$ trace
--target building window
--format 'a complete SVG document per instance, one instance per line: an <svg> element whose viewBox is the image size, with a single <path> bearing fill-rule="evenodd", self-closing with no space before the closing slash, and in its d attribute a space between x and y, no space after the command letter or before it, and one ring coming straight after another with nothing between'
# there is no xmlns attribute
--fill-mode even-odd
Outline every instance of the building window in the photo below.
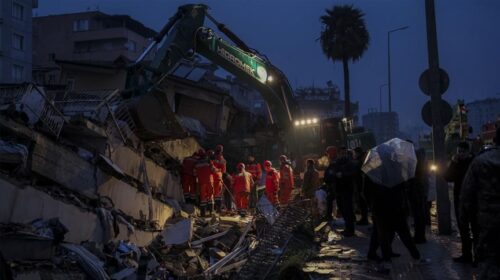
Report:
<svg viewBox="0 0 500 280"><path fill-rule="evenodd" d="M23 6L19 4L14 2L12 8L12 16L17 19L22 20L24 19L24 6Z"/></svg>
<svg viewBox="0 0 500 280"><path fill-rule="evenodd" d="M24 67L19 65L14 65L16 64L12 65L12 79L17 82L22 81L23 77L23 75Z"/></svg>
<svg viewBox="0 0 500 280"><path fill-rule="evenodd" d="M20 50L24 50L24 37L21 35L14 33L13 32L12 41L12 45L14 49Z"/></svg>
<svg viewBox="0 0 500 280"><path fill-rule="evenodd" d="M75 20L73 23L73 31L85 31L89 30L89 23L88 19L82 19L78 20Z"/></svg>
<svg viewBox="0 0 500 280"><path fill-rule="evenodd" d="M137 45L135 41L131 40L127 41L127 42L125 46L129 51L136 52L137 48Z"/></svg>

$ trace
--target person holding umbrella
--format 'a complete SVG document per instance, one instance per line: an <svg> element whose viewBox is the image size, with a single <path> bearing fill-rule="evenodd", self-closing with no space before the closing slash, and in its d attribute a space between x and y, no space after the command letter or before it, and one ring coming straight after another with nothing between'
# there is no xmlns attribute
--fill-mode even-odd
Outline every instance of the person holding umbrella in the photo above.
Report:
<svg viewBox="0 0 500 280"><path fill-rule="evenodd" d="M405 199L404 190L405 182L414 177L417 163L415 152L412 143L395 138L386 142L371 149L361 170L372 180L373 208L372 209L376 227L377 240L371 240L376 241L380 244L383 261L390 261L391 257L395 256L392 251L391 246L394 235L396 232L403 243L410 253L413 258L417 260L421 257L419 252L411 235L404 208ZM375 246L370 246L372 255Z"/></svg>

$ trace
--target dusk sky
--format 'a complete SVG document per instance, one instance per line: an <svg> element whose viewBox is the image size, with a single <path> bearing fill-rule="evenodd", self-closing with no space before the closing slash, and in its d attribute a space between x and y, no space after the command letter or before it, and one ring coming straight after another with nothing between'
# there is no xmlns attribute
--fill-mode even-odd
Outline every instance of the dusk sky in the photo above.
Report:
<svg viewBox="0 0 500 280"><path fill-rule="evenodd" d="M387 31L407 24L409 29L392 33L391 44L393 110L399 112L401 128L411 125L423 125L420 116L421 107L429 99L418 88L418 77L428 67L424 0L367 0L349 1L315 0L215 0L198 2L209 5L213 16L228 26L250 46L267 55L274 64L284 71L293 87L314 85L323 87L329 79L336 83L343 93L343 80L342 65L327 60L323 54L317 39L321 31L320 16L324 14L325 9L337 4L351 4L365 12L366 24L371 37L369 48L360 61L351 65L351 88L352 100L360 102L360 115L364 114L371 108L379 108L379 86L387 82ZM436 0L436 11L440 64L450 75L450 87L443 97L451 103L455 103L458 98L468 101L490 97L500 97L500 0ZM127 14L149 27L158 31L175 12L179 5L197 2L187 1L159 0L39 0L39 8L34 10L35 16L97 10L110 14ZM383 109L387 110L387 87L384 87Z"/></svg>

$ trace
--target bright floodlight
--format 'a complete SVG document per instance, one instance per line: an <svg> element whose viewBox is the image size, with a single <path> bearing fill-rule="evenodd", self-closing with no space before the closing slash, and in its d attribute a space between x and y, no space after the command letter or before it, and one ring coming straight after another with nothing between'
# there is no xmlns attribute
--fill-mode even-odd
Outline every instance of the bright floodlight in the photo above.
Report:
<svg viewBox="0 0 500 280"><path fill-rule="evenodd" d="M309 124L313 123L312 122L312 120L311 119L307 119L306 123Z"/></svg>
<svg viewBox="0 0 500 280"><path fill-rule="evenodd" d="M317 118L313 118L312 121L315 125L318 121L318 119Z"/></svg>
<svg viewBox="0 0 500 280"><path fill-rule="evenodd" d="M438 170L436 169L438 169L436 164L431 164L430 166L430 170L434 172Z"/></svg>
<svg viewBox="0 0 500 280"><path fill-rule="evenodd" d="M299 126L300 125L300 121L295 121L295 126Z"/></svg>
<svg viewBox="0 0 500 280"><path fill-rule="evenodd" d="M305 125L306 123L306 121L305 120L301 120L300 123L301 125Z"/></svg>
<svg viewBox="0 0 500 280"><path fill-rule="evenodd" d="M270 82L272 82L273 81L273 77L274 76L270 75L267 77L267 81Z"/></svg>

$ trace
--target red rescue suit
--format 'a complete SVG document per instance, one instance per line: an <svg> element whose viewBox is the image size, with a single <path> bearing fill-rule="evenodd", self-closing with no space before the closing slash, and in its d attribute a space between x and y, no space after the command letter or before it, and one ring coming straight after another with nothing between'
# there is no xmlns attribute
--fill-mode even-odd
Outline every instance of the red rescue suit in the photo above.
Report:
<svg viewBox="0 0 500 280"><path fill-rule="evenodd" d="M274 168L270 168L266 173L266 180L265 184L266 190L266 195L268 199L273 205L277 205L278 203L278 196L279 188L280 176L279 172L275 169Z"/></svg>
<svg viewBox="0 0 500 280"><path fill-rule="evenodd" d="M248 209L248 205L249 199L250 189L253 184L252 174L243 170L242 172L233 175L233 193L235 197L236 206L238 210L244 209Z"/></svg>
<svg viewBox="0 0 500 280"><path fill-rule="evenodd" d="M252 174L252 179L253 177L254 182L256 182L260 181L262 174L262 169L260 164L256 162L251 162L253 163L248 163L246 166L246 171Z"/></svg>
<svg viewBox="0 0 500 280"><path fill-rule="evenodd" d="M194 156L185 157L182 163L182 182L183 192L185 199L195 199L196 197L196 178L194 174L194 172L195 166L198 160L198 158Z"/></svg>
<svg viewBox="0 0 500 280"><path fill-rule="evenodd" d="M287 205L290 199L291 193L294 187L294 182L293 171L290 165L286 164L282 164L280 170L280 181L279 196L279 200L280 204Z"/></svg>
<svg viewBox="0 0 500 280"><path fill-rule="evenodd" d="M195 166L195 174L197 178L199 189L200 203L199 207L204 207L211 203L213 192L213 179L212 175L215 169L212 163L209 159L206 158L198 160Z"/></svg>
<svg viewBox="0 0 500 280"><path fill-rule="evenodd" d="M213 159L213 164L215 168L213 175L214 185L214 200L219 201L223 200L222 199L222 195L223 191L222 187L223 181L223 174L226 173L226 161L223 156L222 154L217 154L216 153L214 161Z"/></svg>

